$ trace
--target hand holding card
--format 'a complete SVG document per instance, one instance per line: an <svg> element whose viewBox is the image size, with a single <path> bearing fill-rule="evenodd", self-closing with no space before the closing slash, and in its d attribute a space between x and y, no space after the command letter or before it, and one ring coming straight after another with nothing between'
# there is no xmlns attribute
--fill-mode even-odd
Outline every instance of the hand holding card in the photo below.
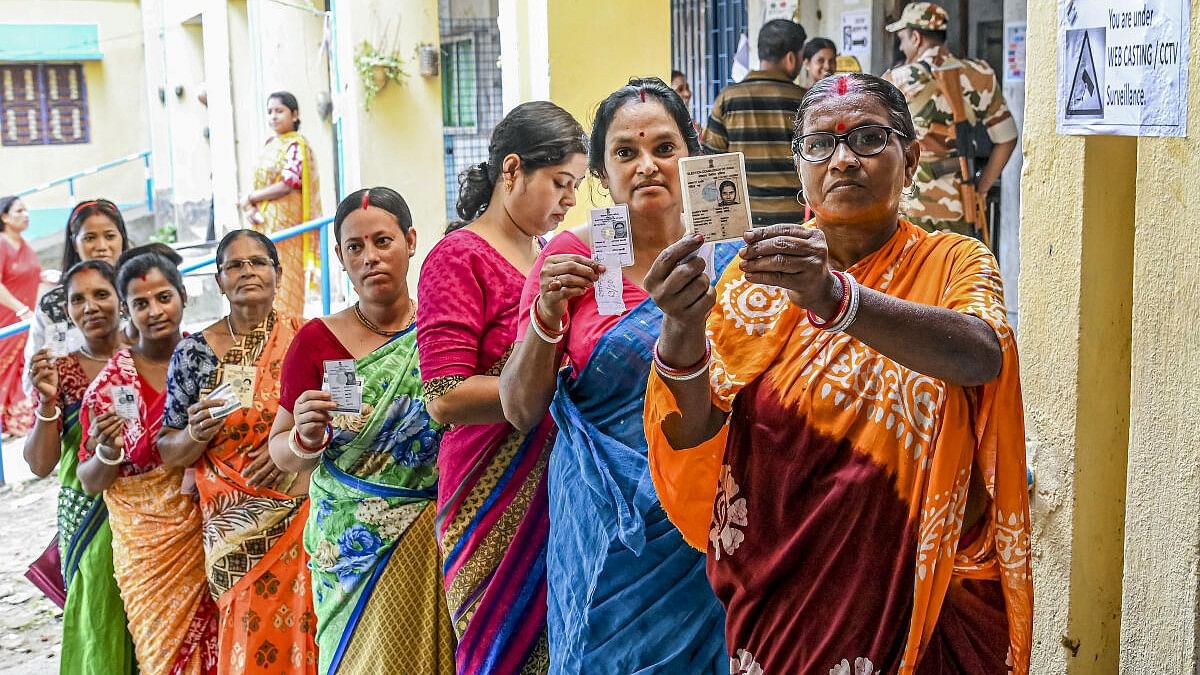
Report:
<svg viewBox="0 0 1200 675"><path fill-rule="evenodd" d="M739 239L752 227L751 212L749 206L743 153L737 152L684 158L679 161L679 174L683 192L685 229L690 234L702 234L708 243Z"/></svg>
<svg viewBox="0 0 1200 675"><path fill-rule="evenodd" d="M241 401L228 383L224 383L207 395L204 400L222 401L220 406L208 409L212 418L224 418L241 408Z"/></svg>

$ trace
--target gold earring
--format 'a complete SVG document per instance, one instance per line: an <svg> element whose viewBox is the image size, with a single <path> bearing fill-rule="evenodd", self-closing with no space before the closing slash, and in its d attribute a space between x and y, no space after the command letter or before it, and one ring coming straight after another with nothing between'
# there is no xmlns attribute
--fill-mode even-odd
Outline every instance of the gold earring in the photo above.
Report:
<svg viewBox="0 0 1200 675"><path fill-rule="evenodd" d="M513 185L514 181L512 176L506 173L504 180L504 188L506 192L511 192Z"/></svg>

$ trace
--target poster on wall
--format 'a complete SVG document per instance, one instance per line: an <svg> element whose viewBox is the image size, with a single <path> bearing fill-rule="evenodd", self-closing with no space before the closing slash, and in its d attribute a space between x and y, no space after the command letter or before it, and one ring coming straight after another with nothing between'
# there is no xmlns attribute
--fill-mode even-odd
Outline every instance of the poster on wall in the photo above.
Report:
<svg viewBox="0 0 1200 675"><path fill-rule="evenodd" d="M1018 83L1024 81L1026 64L1026 37L1027 27L1025 22L1006 23L1004 28L1005 44L1005 54L1004 83Z"/></svg>
<svg viewBox="0 0 1200 675"><path fill-rule="evenodd" d="M1082 135L1187 136L1187 59L1189 39L1190 2L1183 0L1059 0L1059 53L1057 79L1057 129L1059 134Z"/></svg>
<svg viewBox="0 0 1200 675"><path fill-rule="evenodd" d="M871 11L867 9L841 12L841 44L838 55L851 55L857 58L864 71L869 71L871 47Z"/></svg>
<svg viewBox="0 0 1200 675"><path fill-rule="evenodd" d="M798 0L768 0L764 5L764 13L762 23L778 19L795 20L795 14L798 8Z"/></svg>

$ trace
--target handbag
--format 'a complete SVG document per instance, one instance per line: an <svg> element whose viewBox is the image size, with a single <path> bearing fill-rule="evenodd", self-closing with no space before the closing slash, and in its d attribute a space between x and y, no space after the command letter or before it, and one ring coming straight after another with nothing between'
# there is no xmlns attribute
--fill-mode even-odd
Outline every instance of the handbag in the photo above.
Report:
<svg viewBox="0 0 1200 675"><path fill-rule="evenodd" d="M45 550L29 567L24 576L39 589L53 602L60 608L65 608L66 592L62 571L58 532L56 532L52 540Z"/></svg>

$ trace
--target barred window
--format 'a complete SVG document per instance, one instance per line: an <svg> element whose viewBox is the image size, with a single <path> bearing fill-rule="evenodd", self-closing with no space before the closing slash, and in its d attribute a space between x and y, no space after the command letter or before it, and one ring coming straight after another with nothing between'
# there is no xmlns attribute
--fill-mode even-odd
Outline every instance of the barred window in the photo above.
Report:
<svg viewBox="0 0 1200 675"><path fill-rule="evenodd" d="M443 125L448 128L461 129L472 129L478 125L478 104L475 51L475 39L469 36L444 39L442 46Z"/></svg>
<svg viewBox="0 0 1200 675"><path fill-rule="evenodd" d="M45 64L27 63L0 65L0 144L12 146L88 143L88 121L86 87L82 64Z"/></svg>

